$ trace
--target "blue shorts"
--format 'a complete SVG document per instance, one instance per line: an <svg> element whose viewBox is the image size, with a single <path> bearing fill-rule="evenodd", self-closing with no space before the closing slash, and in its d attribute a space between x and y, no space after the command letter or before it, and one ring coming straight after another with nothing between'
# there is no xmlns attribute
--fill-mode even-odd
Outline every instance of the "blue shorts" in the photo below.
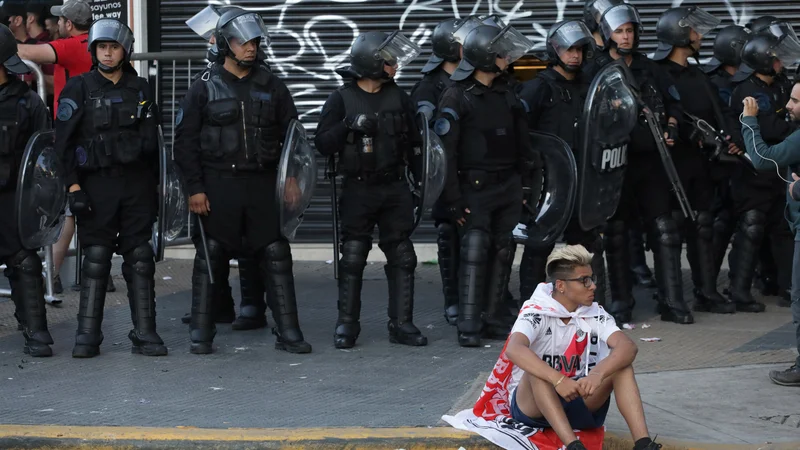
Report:
<svg viewBox="0 0 800 450"><path fill-rule="evenodd" d="M583 398L579 397L571 402L559 397L569 422L573 429L581 430L597 428L603 426L610 404L610 397L605 402L596 412L590 412L585 403ZM551 426L545 418L530 418L521 411L517 405L516 396L518 389L515 389L512 397L510 406L512 418L516 421L534 428L551 428Z"/></svg>

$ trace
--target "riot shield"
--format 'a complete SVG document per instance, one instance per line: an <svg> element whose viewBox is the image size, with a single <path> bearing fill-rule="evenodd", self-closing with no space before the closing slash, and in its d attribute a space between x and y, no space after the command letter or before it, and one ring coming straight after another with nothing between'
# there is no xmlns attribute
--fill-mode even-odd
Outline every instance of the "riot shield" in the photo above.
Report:
<svg viewBox="0 0 800 450"><path fill-rule="evenodd" d="M158 126L159 142L159 192L158 217L153 229L152 243L156 262L163 260L165 248L170 242L176 239L187 224L188 216L188 203L182 187L182 182L179 170L172 157L167 151L164 144L162 128Z"/></svg>
<svg viewBox="0 0 800 450"><path fill-rule="evenodd" d="M560 237L569 222L574 205L577 188L577 166L572 150L566 142L555 135L539 132L529 132L534 150L540 154L543 164L541 176L534 177L542 183L533 187L534 193L523 208L522 219L513 233L516 242L534 248L546 247Z"/></svg>
<svg viewBox="0 0 800 450"><path fill-rule="evenodd" d="M621 192L627 160L627 146L630 134L636 125L638 110L636 98L628 80L630 75L622 60L618 60L604 67L595 77L590 87L580 124L581 138L581 149L577 152L578 180L578 192L575 209L581 229L590 230L603 225L615 213L621 197Z"/></svg>
<svg viewBox="0 0 800 450"><path fill-rule="evenodd" d="M420 124L422 139L421 149L422 153L421 184L419 188L418 196L415 207L414 229L418 226L425 212L432 208L441 194L446 180L446 157L443 145L438 136L430 131L429 124L424 115L419 113L416 121Z"/></svg>
<svg viewBox="0 0 800 450"><path fill-rule="evenodd" d="M278 170L276 193L276 203L278 207L281 233L287 239L292 240L303 219L303 215L311 200L317 181L317 165L314 152L309 142L303 125L298 120L292 120L287 131Z"/></svg>
<svg viewBox="0 0 800 450"><path fill-rule="evenodd" d="M36 249L51 245L57 241L63 228L64 220L63 212L66 206L65 174L60 160L54 151L55 134L53 130L36 132L28 141L20 166L17 182L16 197L15 201L19 239L25 248Z"/></svg>

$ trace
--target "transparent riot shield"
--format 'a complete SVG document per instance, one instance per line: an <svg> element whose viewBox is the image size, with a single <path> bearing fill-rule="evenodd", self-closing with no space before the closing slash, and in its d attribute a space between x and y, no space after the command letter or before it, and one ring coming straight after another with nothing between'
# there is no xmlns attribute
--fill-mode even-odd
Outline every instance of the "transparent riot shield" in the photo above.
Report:
<svg viewBox="0 0 800 450"><path fill-rule="evenodd" d="M65 174L60 160L54 151L55 135L53 130L36 132L29 140L21 162L17 181L16 198L16 211L19 237L23 246L29 249L36 249L51 245L57 241L63 228L66 203Z"/></svg>
<svg viewBox="0 0 800 450"><path fill-rule="evenodd" d="M422 154L421 182L415 206L414 228L418 226L425 213L433 207L443 190L446 179L446 157L443 144L437 135L430 130L429 124L424 115L420 113L417 117L417 121L421 128L422 142L421 148Z"/></svg>
<svg viewBox="0 0 800 450"><path fill-rule="evenodd" d="M280 227L282 235L289 240L293 239L297 230L303 219L303 215L311 200L317 181L317 165L314 151L309 142L303 125L298 120L292 120L287 131L278 170L276 193L276 200L280 217Z"/></svg>

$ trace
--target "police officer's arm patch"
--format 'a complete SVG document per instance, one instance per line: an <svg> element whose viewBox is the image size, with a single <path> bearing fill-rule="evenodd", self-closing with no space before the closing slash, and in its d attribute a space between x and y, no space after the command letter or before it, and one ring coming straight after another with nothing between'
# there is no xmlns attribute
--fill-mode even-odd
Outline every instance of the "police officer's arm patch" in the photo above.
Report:
<svg viewBox="0 0 800 450"><path fill-rule="evenodd" d="M754 93L754 97L756 100L760 111L766 112L771 109L771 101L768 95L762 92Z"/></svg>
<svg viewBox="0 0 800 450"><path fill-rule="evenodd" d="M59 102L56 116L57 120L62 121L67 121L71 119L74 113L78 108L78 106L74 100L68 98L64 98L59 100Z"/></svg>
<svg viewBox="0 0 800 450"><path fill-rule="evenodd" d="M435 133L440 136L445 136L449 132L451 127L450 123L448 119L443 117L441 117L436 120L433 128Z"/></svg>
<svg viewBox="0 0 800 450"><path fill-rule="evenodd" d="M178 109L176 116L176 126L180 125L183 119L184 112L182 107Z"/></svg>
<svg viewBox="0 0 800 450"><path fill-rule="evenodd" d="M673 99L679 102L681 98L679 93L675 85L671 85L668 90L668 92Z"/></svg>

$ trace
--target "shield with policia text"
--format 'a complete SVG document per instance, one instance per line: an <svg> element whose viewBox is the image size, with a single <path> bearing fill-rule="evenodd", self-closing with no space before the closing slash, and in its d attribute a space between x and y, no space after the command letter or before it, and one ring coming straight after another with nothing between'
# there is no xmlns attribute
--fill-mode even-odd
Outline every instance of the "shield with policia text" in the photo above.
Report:
<svg viewBox="0 0 800 450"><path fill-rule="evenodd" d="M425 213L433 207L443 190L446 178L446 158L443 145L436 133L431 132L428 122L423 114L419 113L417 119L421 129L422 143L420 147L421 153L421 181L417 187L419 191L415 206L414 228L418 226Z"/></svg>
<svg viewBox="0 0 800 450"><path fill-rule="evenodd" d="M53 130L36 132L28 141L20 166L17 183L15 204L19 237L23 246L29 249L36 249L54 244L58 239L64 226L64 211L66 203L65 173L60 159L54 149L55 135Z"/></svg>
<svg viewBox="0 0 800 450"><path fill-rule="evenodd" d="M276 202L278 206L281 233L286 239L293 240L297 229L302 222L304 213L310 203L317 181L317 165L314 151L309 142L303 125L297 120L292 120L287 131L278 168L278 173L276 189Z"/></svg>
<svg viewBox="0 0 800 450"><path fill-rule="evenodd" d="M152 244L156 261L163 261L165 248L171 242L178 238L188 221L188 202L182 186L182 181L178 167L173 160L172 155L168 153L164 144L162 127L158 126L159 148L159 192L158 217L153 229Z"/></svg>
<svg viewBox="0 0 800 450"><path fill-rule="evenodd" d="M574 206L577 182L577 171L575 159L572 150L564 140L552 134L540 132L529 132L533 148L541 157L542 167L534 169L537 173L533 174L534 183L532 195L527 196L519 225L514 229L513 234L516 242L534 248L546 247L556 241L566 228Z"/></svg>
<svg viewBox="0 0 800 450"><path fill-rule="evenodd" d="M631 75L622 59L607 65L596 75L590 87L580 124L581 146L576 158L578 167L578 194L576 200L575 211L582 229L589 230L602 226L615 213L621 197L621 192L627 161L627 146L638 117L638 105L629 80Z"/></svg>

